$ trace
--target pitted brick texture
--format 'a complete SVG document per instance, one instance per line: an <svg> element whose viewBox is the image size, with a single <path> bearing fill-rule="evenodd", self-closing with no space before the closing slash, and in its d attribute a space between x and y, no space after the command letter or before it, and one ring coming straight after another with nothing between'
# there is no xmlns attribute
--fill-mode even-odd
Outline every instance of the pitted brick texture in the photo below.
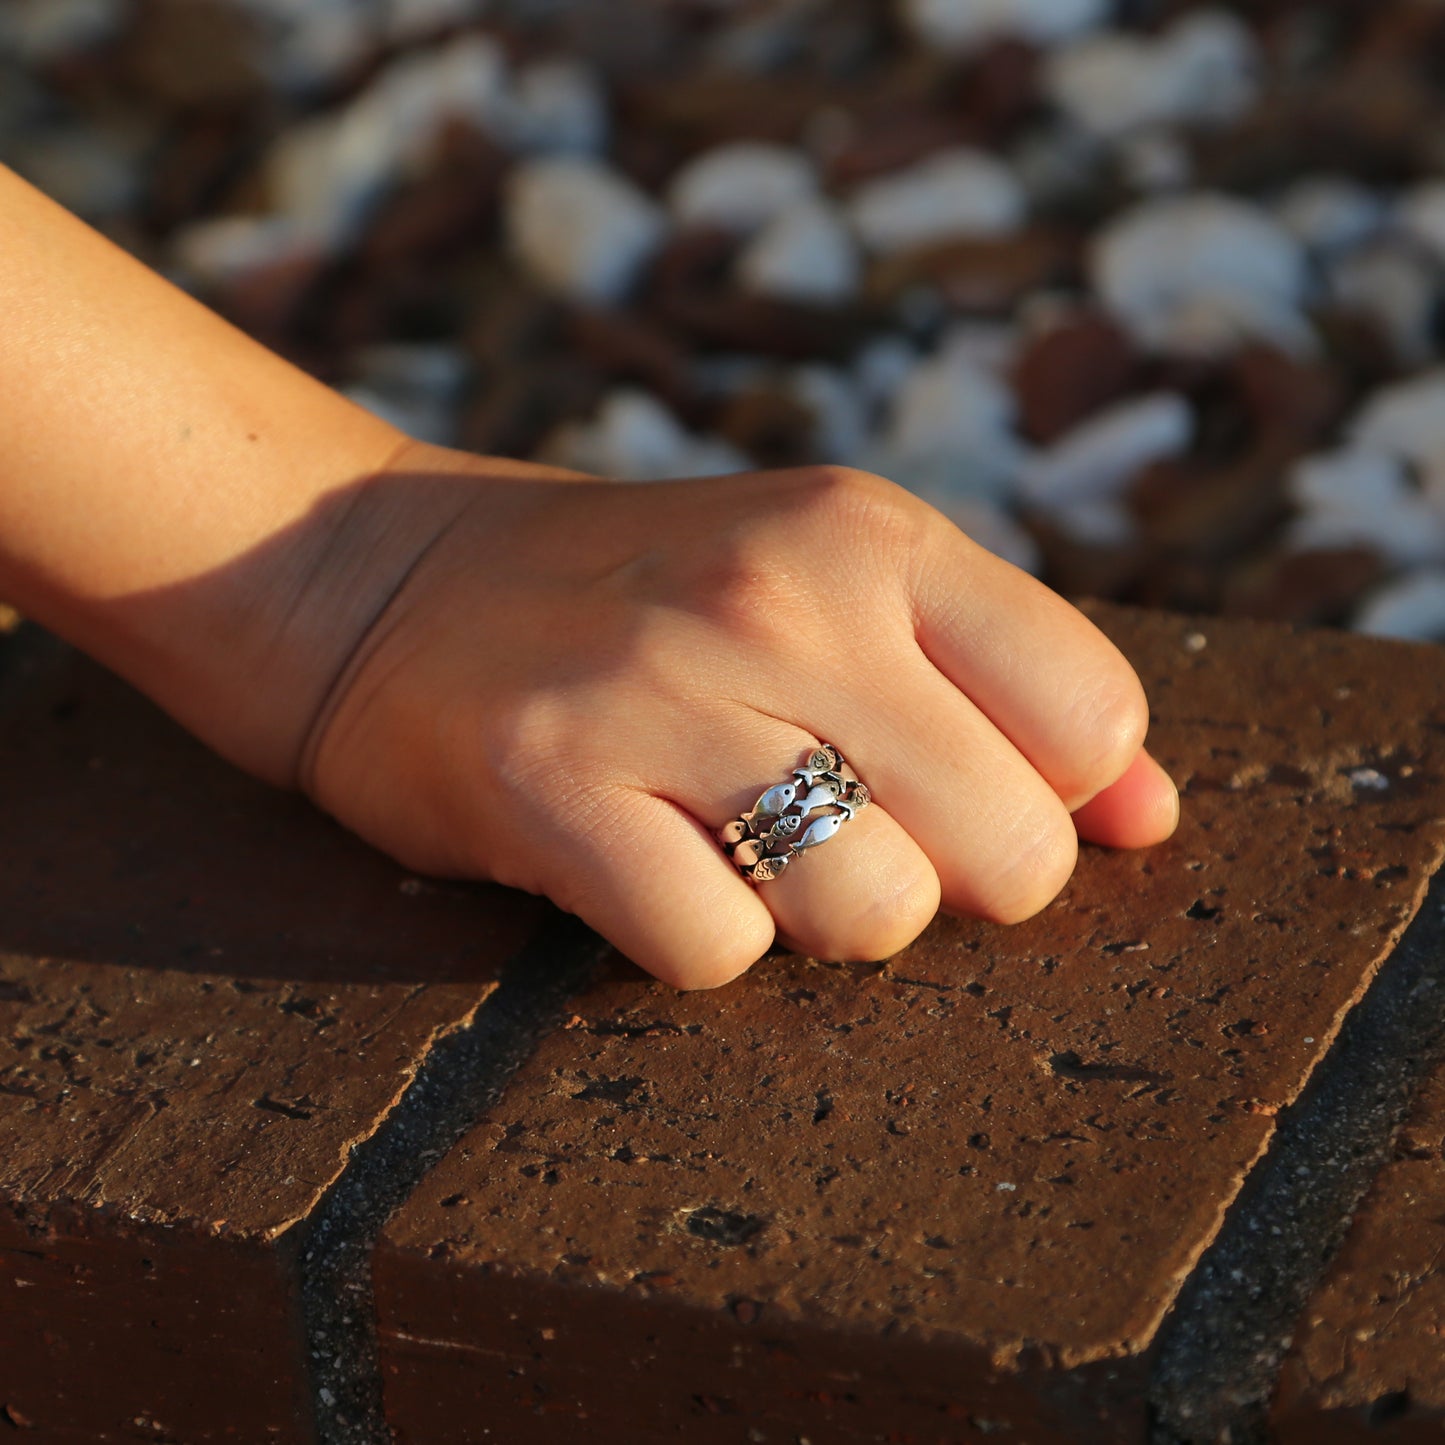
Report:
<svg viewBox="0 0 1445 1445"><path fill-rule="evenodd" d="M1106 611L1097 615L1141 671L1156 711L1152 746L1184 788L1184 822L1171 844L1138 855L1086 850L1073 884L1046 914L1013 930L943 920L881 969L772 956L722 993L679 996L623 966L578 1004L573 1025L545 1044L480 1126L436 1168L381 1241L376 1271L390 1414L401 1440L436 1445L483 1439L777 1441L966 1441L983 1429L1015 1441L1143 1439L1142 1374L1156 1327L1274 1128L1415 909L1445 844L1445 713L1436 652L1320 634Z"/></svg>
<svg viewBox="0 0 1445 1445"><path fill-rule="evenodd" d="M1445 1439L1445 1068L1441 1066L1427 1082L1397 1138L1393 1156L1364 1200L1326 1277L1303 1314L1282 1372L1273 1416L1278 1441L1301 1445L1366 1439L1400 1445Z"/></svg>
<svg viewBox="0 0 1445 1445"><path fill-rule="evenodd" d="M8 639L0 679L0 1253L0 1420L32 1425L44 1439L301 1441L310 1438L296 1280L297 1236L357 1143L375 1131L438 1037L469 1020L535 921L535 901L499 890L421 885L294 799L254 783L220 762L100 670L35 637Z"/></svg>

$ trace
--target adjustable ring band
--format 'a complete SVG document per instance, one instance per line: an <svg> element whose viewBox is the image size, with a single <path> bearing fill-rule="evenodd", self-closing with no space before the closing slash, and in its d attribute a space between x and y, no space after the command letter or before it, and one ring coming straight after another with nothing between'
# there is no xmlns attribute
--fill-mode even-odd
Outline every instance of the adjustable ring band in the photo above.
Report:
<svg viewBox="0 0 1445 1445"><path fill-rule="evenodd" d="M811 752L805 764L793 770L791 780L765 790L752 810L729 822L718 834L720 841L744 877L756 884L776 879L799 853L830 840L847 821L870 801L870 792L835 748L825 742Z"/></svg>

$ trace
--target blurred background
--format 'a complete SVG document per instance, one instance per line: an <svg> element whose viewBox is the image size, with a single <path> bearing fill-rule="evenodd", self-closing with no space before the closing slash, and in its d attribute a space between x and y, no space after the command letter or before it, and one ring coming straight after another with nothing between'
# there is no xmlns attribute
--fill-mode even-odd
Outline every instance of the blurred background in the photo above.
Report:
<svg viewBox="0 0 1445 1445"><path fill-rule="evenodd" d="M1445 641L1445 4L1437 0L1264 0L1235 6L1168 0L0 0L0 159L269 345L420 438L642 480L827 461L869 468L925 496L978 539L1067 593Z"/></svg>

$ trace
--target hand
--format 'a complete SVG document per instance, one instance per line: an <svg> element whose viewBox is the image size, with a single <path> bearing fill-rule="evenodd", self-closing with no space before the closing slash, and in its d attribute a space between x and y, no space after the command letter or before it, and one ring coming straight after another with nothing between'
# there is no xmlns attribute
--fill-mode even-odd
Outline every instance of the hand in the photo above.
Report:
<svg viewBox="0 0 1445 1445"><path fill-rule="evenodd" d="M1089 621L1034 580L976 546L932 508L883 479L834 467L651 484L608 483L414 445L372 487L444 496L446 521L357 649L317 720L301 761L301 782L319 805L417 871L489 878L546 896L584 919L645 969L682 988L717 986L746 969L778 937L810 956L882 959L914 939L939 908L1008 922L1028 917L1054 898L1074 868L1078 833L1115 846L1140 846L1168 837L1179 816L1175 788L1141 748L1148 715L1141 687L1125 660ZM743 879L714 837L823 739L840 747L875 799L822 848L800 856L779 879L756 887Z"/></svg>

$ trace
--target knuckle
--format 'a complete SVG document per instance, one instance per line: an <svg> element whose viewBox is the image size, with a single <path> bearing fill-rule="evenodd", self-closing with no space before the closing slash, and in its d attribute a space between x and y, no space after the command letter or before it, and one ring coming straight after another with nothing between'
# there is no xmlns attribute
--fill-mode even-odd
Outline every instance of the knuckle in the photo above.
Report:
<svg viewBox="0 0 1445 1445"><path fill-rule="evenodd" d="M682 991L702 991L721 987L733 981L749 970L766 952L773 940L771 928L758 924L730 934L726 946L719 945L694 956L671 960L652 969L659 979Z"/></svg>
<svg viewBox="0 0 1445 1445"><path fill-rule="evenodd" d="M800 632L835 631L839 607L862 609L875 618L881 603L900 592L926 522L907 493L882 477L840 466L820 466L771 475L772 504L756 513L745 527L713 538L705 552L696 555L687 585L691 608L716 626L750 643L772 643Z"/></svg>
<svg viewBox="0 0 1445 1445"><path fill-rule="evenodd" d="M1007 858L985 892L980 909L984 917L993 922L1004 924L1019 923L1037 914L1057 896L1071 877L1077 861L1078 847L1077 834L1067 814L1061 809L1050 809L1046 818L1038 819L1007 852Z"/></svg>
<svg viewBox="0 0 1445 1445"><path fill-rule="evenodd" d="M1076 758L1073 776L1066 780L1066 802L1075 807L1109 786L1122 775L1143 744L1149 726L1149 711L1143 688L1127 665L1120 665L1083 688L1066 715Z"/></svg>
<svg viewBox="0 0 1445 1445"><path fill-rule="evenodd" d="M869 542L871 550L883 550L900 544L910 550L931 520L932 510L905 489L878 474L839 465L828 465L807 469L806 495L820 524L853 552L861 541Z"/></svg>
<svg viewBox="0 0 1445 1445"><path fill-rule="evenodd" d="M486 785L504 800L546 796L553 781L567 776L569 753L574 749L577 735L575 709L560 689L546 688L508 697L499 697L479 716L468 710L456 719L465 736L457 741L457 748L481 754L478 760Z"/></svg>
<svg viewBox="0 0 1445 1445"><path fill-rule="evenodd" d="M817 957L836 962L875 962L891 957L916 939L937 913L940 893L937 874L931 867L924 867L900 872L893 889L872 896L860 911L845 920L823 925L811 941L811 952Z"/></svg>

